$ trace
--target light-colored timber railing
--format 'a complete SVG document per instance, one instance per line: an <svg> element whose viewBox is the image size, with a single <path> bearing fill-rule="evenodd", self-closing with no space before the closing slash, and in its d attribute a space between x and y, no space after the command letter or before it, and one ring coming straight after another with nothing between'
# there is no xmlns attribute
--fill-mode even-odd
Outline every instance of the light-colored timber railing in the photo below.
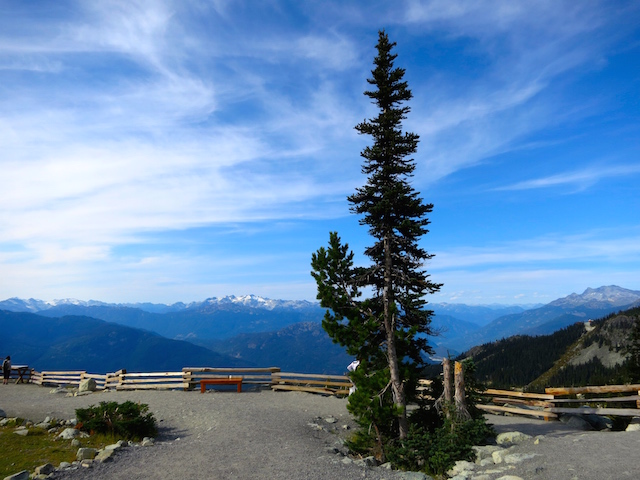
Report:
<svg viewBox="0 0 640 480"><path fill-rule="evenodd" d="M561 414L593 414L617 416L640 416L640 384L633 385L622 385L545 388L545 394L527 393L505 390L488 389L483 393L490 403L477 405L479 409L489 412L496 413L507 413L530 416L541 417L546 420L555 419ZM613 404L622 404L623 408L610 407ZM637 395L620 395L634 392Z"/></svg>
<svg viewBox="0 0 640 480"><path fill-rule="evenodd" d="M272 376L272 380L271 389L276 390L301 391L315 393L338 395L348 395L350 389L353 385L347 376L341 375L306 374L282 372L275 372Z"/></svg>
<svg viewBox="0 0 640 480"><path fill-rule="evenodd" d="M279 367L257 368L184 367L180 372L128 372L124 369L113 373L95 374L84 371L38 371L31 369L25 377L25 381L44 386L77 386L83 381L92 377L98 390L178 389L183 390L193 390L199 388L201 380L234 377L242 377L242 383L283 391L299 391L329 395L348 395L353 384L346 375L309 374L281 372ZM560 414L594 414L620 416L640 416L640 384L625 385L595 386L568 388L547 388L545 393L526 393L508 390L487 389L483 394L487 403L476 405L482 410L493 413L504 413L540 417L546 420L557 419ZM430 381L421 380L418 387L423 397L429 395Z"/></svg>
<svg viewBox="0 0 640 480"><path fill-rule="evenodd" d="M97 390L112 389L118 390L171 389L192 390L199 387L201 380L235 377L241 377L243 384L265 387L270 387L276 390L291 390L336 395L347 395L352 384L347 376L343 375L308 374L281 372L279 367L257 368L224 368L202 367L184 367L180 372L128 372L124 369L114 373L100 374L93 374L82 371L47 371L39 372L32 370L31 383L49 386L69 386L76 387L84 380L91 378L95 379Z"/></svg>

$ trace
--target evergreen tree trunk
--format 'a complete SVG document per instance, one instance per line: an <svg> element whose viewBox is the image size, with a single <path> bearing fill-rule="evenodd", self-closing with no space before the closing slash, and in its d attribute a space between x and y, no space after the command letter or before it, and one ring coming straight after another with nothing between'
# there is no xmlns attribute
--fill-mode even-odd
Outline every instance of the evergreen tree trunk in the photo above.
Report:
<svg viewBox="0 0 640 480"><path fill-rule="evenodd" d="M387 351L391 385L394 403L401 413L398 419L399 425L399 439L406 439L408 434L408 425L406 413L406 398L403 384L399 369L398 358L395 341L395 315L391 310L391 306L392 302L391 295L393 285L391 276L392 266L392 259L389 244L388 236L385 236L384 241L385 269L385 275L384 279L385 285L383 293L384 317L384 321L386 333Z"/></svg>
<svg viewBox="0 0 640 480"><path fill-rule="evenodd" d="M452 383L451 366L451 362L449 358L445 358L443 361L443 389L444 409L446 417L449 418L451 417L450 406L452 403L453 398L452 393Z"/></svg>
<svg viewBox="0 0 640 480"><path fill-rule="evenodd" d="M467 420L471 418L466 405L466 397L464 377L464 365L460 362L455 362L454 373L455 397L456 415L459 420Z"/></svg>

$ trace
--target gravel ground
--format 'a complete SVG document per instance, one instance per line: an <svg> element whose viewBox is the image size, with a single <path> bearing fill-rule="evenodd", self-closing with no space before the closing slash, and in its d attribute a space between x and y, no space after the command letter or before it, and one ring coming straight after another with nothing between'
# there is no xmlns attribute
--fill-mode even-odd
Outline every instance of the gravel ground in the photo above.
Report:
<svg viewBox="0 0 640 480"><path fill-rule="evenodd" d="M117 454L115 461L73 471L54 473L54 479L275 479L323 479L398 479L398 473L378 468L367 468L340 462L344 458L328 451L350 432L343 425L355 426L346 409L346 400L298 392L246 391L240 394L230 391L208 393L173 391L141 391L96 393L87 396L73 397L49 393L52 389L31 385L0 386L0 406L9 417L18 416L38 422L48 416L61 419L74 418L76 408L97 404L101 401L134 401L148 404L160 427L160 432L154 447L130 447ZM516 431L545 437L536 445L532 440L513 448L514 452L538 454L534 458L499 472L491 472L489 468L478 469L476 475L487 475L486 479L495 480L505 475L515 475L524 479L547 480L609 480L640 479L640 462L636 459L640 448L640 432L579 432L559 422L545 422L534 419L488 415L498 432ZM327 417L334 417L338 423L325 423ZM313 422L323 426L322 431L312 427Z"/></svg>

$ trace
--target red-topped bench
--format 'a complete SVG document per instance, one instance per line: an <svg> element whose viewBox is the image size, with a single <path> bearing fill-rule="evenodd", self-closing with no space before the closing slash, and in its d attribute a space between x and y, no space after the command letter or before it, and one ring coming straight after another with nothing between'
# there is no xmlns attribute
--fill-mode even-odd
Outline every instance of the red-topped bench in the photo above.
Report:
<svg viewBox="0 0 640 480"><path fill-rule="evenodd" d="M205 393L206 389L206 385L237 385L237 391L239 394L242 390L242 377L223 377L219 378L209 378L200 380L201 393Z"/></svg>

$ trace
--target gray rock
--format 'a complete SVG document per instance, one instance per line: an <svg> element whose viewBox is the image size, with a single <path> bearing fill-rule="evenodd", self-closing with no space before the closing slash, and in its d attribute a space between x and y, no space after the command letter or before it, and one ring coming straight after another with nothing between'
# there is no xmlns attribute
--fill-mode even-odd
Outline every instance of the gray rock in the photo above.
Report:
<svg viewBox="0 0 640 480"><path fill-rule="evenodd" d="M401 472L396 475L396 479L403 480L435 480L431 477L421 472Z"/></svg>
<svg viewBox="0 0 640 480"><path fill-rule="evenodd" d="M27 470L23 470L23 471L17 473L6 477L5 478L4 480L29 480L30 476L29 472Z"/></svg>
<svg viewBox="0 0 640 480"><path fill-rule="evenodd" d="M58 436L58 438L67 440L71 440L79 435L79 431L77 429L71 428L65 428Z"/></svg>
<svg viewBox="0 0 640 480"><path fill-rule="evenodd" d="M599 431L608 430L613 430L613 421L609 418L601 415L591 414L581 415L594 429Z"/></svg>
<svg viewBox="0 0 640 480"><path fill-rule="evenodd" d="M115 454L115 450L111 449L110 450L104 449L103 449L96 455L95 460L96 461L103 463L108 461L112 461Z"/></svg>
<svg viewBox="0 0 640 480"><path fill-rule="evenodd" d="M633 417L630 422L626 429L626 431L630 432L631 431L640 431L640 417Z"/></svg>
<svg viewBox="0 0 640 480"><path fill-rule="evenodd" d="M93 448L83 447L85 448L79 448L76 455L77 460L80 461L92 460L96 457L97 453L97 449Z"/></svg>
<svg viewBox="0 0 640 480"><path fill-rule="evenodd" d="M154 446L155 442L154 438L146 437L142 440L141 445L141 446L145 447Z"/></svg>
<svg viewBox="0 0 640 480"><path fill-rule="evenodd" d="M447 472L450 477L454 477L460 475L465 476L469 476L468 474L476 468L476 464L464 460L460 460L455 462L455 464L452 469Z"/></svg>
<svg viewBox="0 0 640 480"><path fill-rule="evenodd" d="M480 475L473 476L472 475L471 480L491 480L491 476L487 474L482 474Z"/></svg>
<svg viewBox="0 0 640 480"><path fill-rule="evenodd" d="M472 447L476 454L476 463L480 465L483 459L491 458L493 452L503 449L501 447L493 445L489 445L487 446L474 446Z"/></svg>
<svg viewBox="0 0 640 480"><path fill-rule="evenodd" d="M74 390L75 389L71 389L61 386L60 386L53 389L48 393L53 394L64 394L66 395L73 392Z"/></svg>
<svg viewBox="0 0 640 480"><path fill-rule="evenodd" d="M21 428L19 429L14 431L14 435L15 434L22 436L27 436L29 432L27 428Z"/></svg>
<svg viewBox="0 0 640 480"><path fill-rule="evenodd" d="M587 431L595 430L590 423L581 416L573 415L561 415L560 418L561 421L569 426L578 430Z"/></svg>
<svg viewBox="0 0 640 480"><path fill-rule="evenodd" d="M331 424L337 423L337 419L336 419L333 417L328 417L324 419L325 422Z"/></svg>
<svg viewBox="0 0 640 480"><path fill-rule="evenodd" d="M378 465L378 463L375 458L376 457L370 456L369 456L362 459L356 460L354 463L359 466L364 467L373 467Z"/></svg>
<svg viewBox="0 0 640 480"><path fill-rule="evenodd" d="M496 439L496 443L499 445L512 445L519 444L532 438L531 436L521 432L513 431L511 432L507 432L499 434Z"/></svg>
<svg viewBox="0 0 640 480"><path fill-rule="evenodd" d="M0 409L0 418L6 418L6 412L4 410Z"/></svg>
<svg viewBox="0 0 640 480"><path fill-rule="evenodd" d="M79 439L75 438L71 440L71 446L74 447L81 447L81 443Z"/></svg>
<svg viewBox="0 0 640 480"><path fill-rule="evenodd" d="M35 474L38 475L48 475L52 473L55 469L55 467L50 463L46 463L48 464L45 464L35 468Z"/></svg>
<svg viewBox="0 0 640 480"><path fill-rule="evenodd" d="M78 393L85 392L92 392L96 391L97 387L95 380L93 378L89 378L80 382L79 386L78 387Z"/></svg>
<svg viewBox="0 0 640 480"><path fill-rule="evenodd" d="M64 462L64 461L60 463L59 467L60 469L64 469L68 468L72 466L72 464L68 462Z"/></svg>
<svg viewBox="0 0 640 480"><path fill-rule="evenodd" d="M500 477L497 479L495 480L523 480L522 478L517 476L511 475L507 475Z"/></svg>
<svg viewBox="0 0 640 480"><path fill-rule="evenodd" d="M504 462L504 460L505 456L512 453L512 449L508 449L503 449L495 451L492 454L492 458L495 464L500 464Z"/></svg>
<svg viewBox="0 0 640 480"><path fill-rule="evenodd" d="M517 464L522 462L533 458L538 455L534 454L518 453L512 453L514 454L509 454L504 457L504 462L507 464Z"/></svg>

